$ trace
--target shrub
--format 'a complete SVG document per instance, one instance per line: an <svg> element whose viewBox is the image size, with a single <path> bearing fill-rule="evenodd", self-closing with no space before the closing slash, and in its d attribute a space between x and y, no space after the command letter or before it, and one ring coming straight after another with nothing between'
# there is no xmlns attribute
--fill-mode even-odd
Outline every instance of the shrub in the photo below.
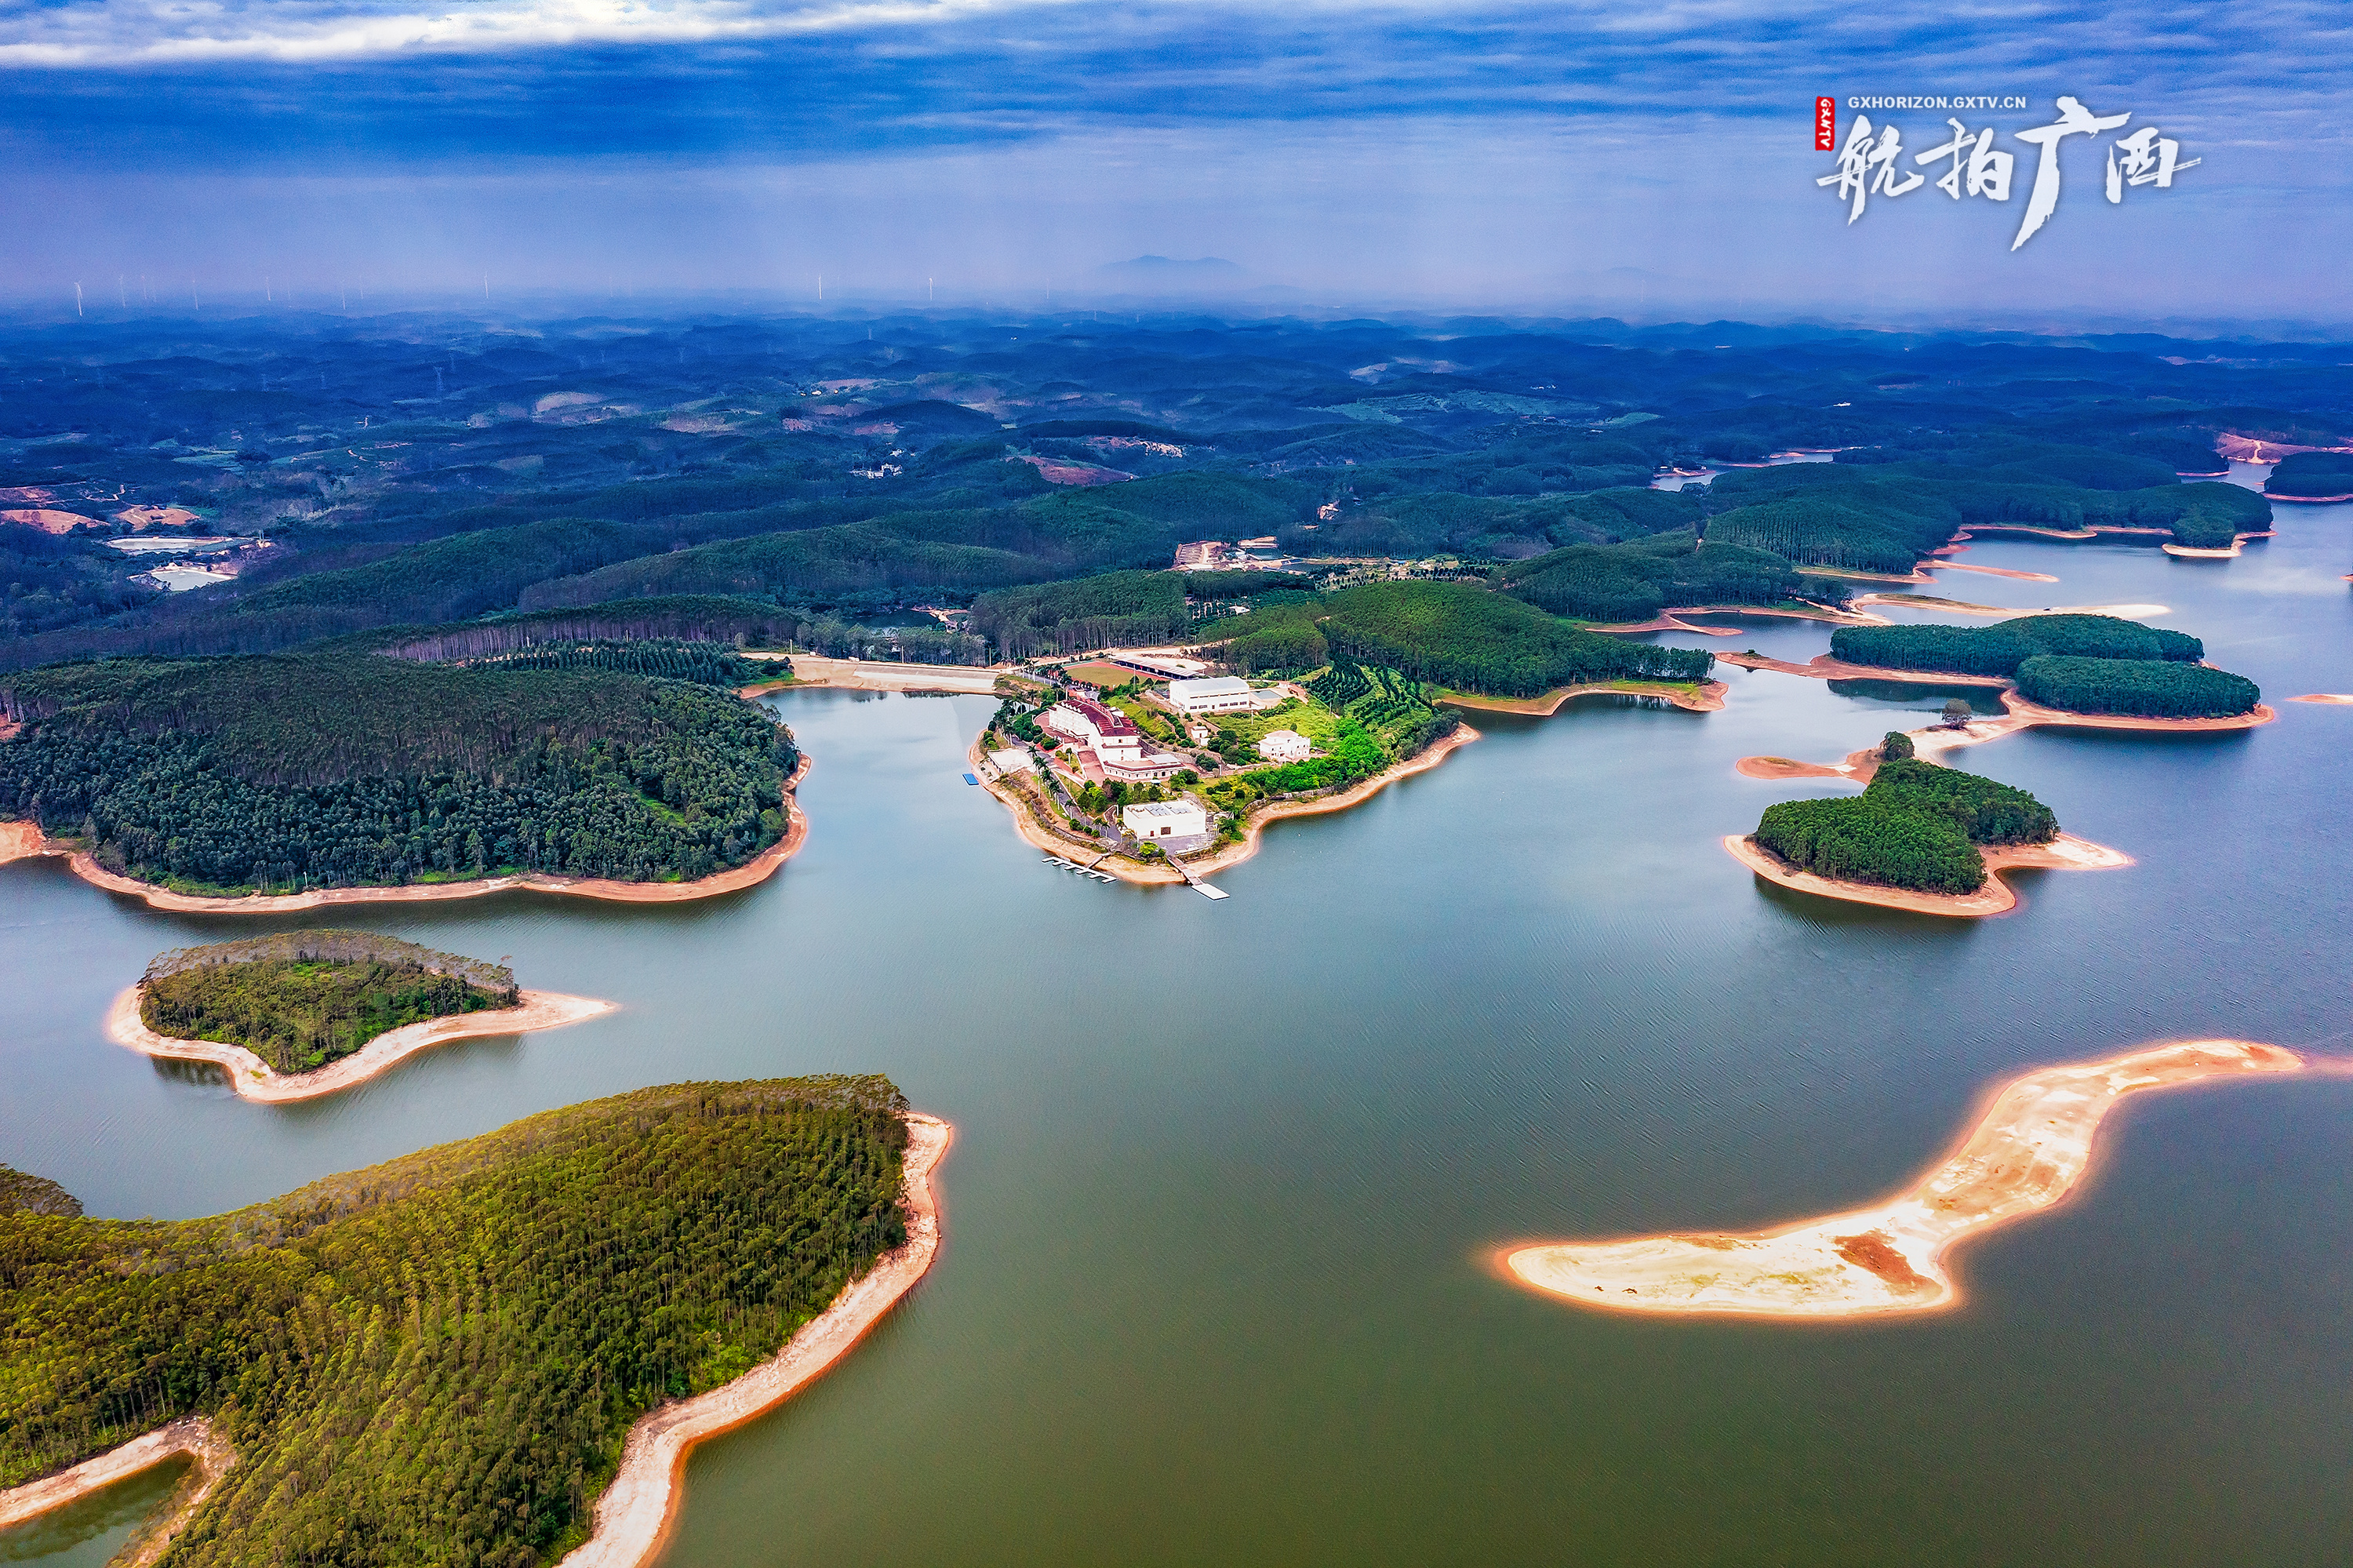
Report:
<svg viewBox="0 0 2353 1568"><path fill-rule="evenodd" d="M1879 752L1880 758L1884 762L1894 762L1913 758L1915 748L1908 734L1897 730L1885 733Z"/></svg>

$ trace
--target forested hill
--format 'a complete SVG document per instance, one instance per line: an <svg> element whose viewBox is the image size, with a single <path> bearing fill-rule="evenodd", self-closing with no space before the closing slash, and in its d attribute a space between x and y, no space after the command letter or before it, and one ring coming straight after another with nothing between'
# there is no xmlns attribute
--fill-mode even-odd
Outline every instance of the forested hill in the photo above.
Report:
<svg viewBox="0 0 2353 1568"><path fill-rule="evenodd" d="M167 1222L80 1219L55 1203L0 1213L0 1489L64 1467L184 1414L209 1415L237 1448L239 1462L172 1542L162 1561L172 1565L467 1563L530 1568L581 1540L632 1421L658 1403L724 1383L765 1358L907 1234L902 1203L904 1100L886 1079L858 1076L652 1088L537 1116L488 1135L328 1180L259 1206L209 1219Z"/></svg>
<svg viewBox="0 0 2353 1568"><path fill-rule="evenodd" d="M797 760L789 734L764 711L722 690L602 669L461 668L345 653L168 661L124 660L37 669L0 681L0 707L22 730L0 747L0 817L34 818L51 834L85 840L102 864L137 878L198 889L296 888L447 880L517 869L640 881L702 877L746 861L785 832L782 784Z"/></svg>

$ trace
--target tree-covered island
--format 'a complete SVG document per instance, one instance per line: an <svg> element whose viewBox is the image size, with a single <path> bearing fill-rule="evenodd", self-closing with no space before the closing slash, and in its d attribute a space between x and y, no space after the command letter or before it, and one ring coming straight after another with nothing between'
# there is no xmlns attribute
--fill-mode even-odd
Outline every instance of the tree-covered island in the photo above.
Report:
<svg viewBox="0 0 2353 1568"><path fill-rule="evenodd" d="M2158 718L2221 718L2253 713L2261 698L2254 682L2203 664L2203 642L2185 633L2105 615L2064 613L2021 617L1985 628L1915 625L1840 628L1831 635L1831 657L1847 663L1894 670L2008 677L2027 701L2067 712Z"/></svg>
<svg viewBox="0 0 2353 1568"><path fill-rule="evenodd" d="M140 983L140 1020L158 1035L237 1046L252 1052L280 1075L308 1072L351 1054L376 1037L405 1025L438 1018L515 1008L522 993L506 966L437 951L385 936L356 931L318 929L167 951L150 963Z"/></svg>
<svg viewBox="0 0 2353 1568"><path fill-rule="evenodd" d="M583 1538L633 1421L660 1403L727 1383L764 1360L909 1234L902 1192L907 1107L887 1079L828 1077L655 1087L547 1113L209 1219L167 1222L82 1218L70 1202L0 1169L0 1489L54 1473L180 1417L203 1416L233 1445L238 1459L171 1540L160 1561L169 1565L464 1563L518 1568L551 1562Z"/></svg>
<svg viewBox="0 0 2353 1568"><path fill-rule="evenodd" d="M1756 844L1788 864L1833 881L1867 884L1935 894L1969 894L1983 886L1989 874L1979 847L2049 844L2060 832L2053 813L2030 793L1996 781L1906 757L1882 761L1862 796L1781 802L1767 809L1753 838Z"/></svg>

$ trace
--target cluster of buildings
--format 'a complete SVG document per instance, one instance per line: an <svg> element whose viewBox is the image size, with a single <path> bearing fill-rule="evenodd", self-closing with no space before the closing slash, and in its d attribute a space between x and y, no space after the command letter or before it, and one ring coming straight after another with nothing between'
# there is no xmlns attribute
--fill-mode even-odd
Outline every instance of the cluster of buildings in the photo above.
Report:
<svg viewBox="0 0 2353 1568"><path fill-rule="evenodd" d="M1189 758L1152 748L1134 722L1124 715L1089 697L1069 696L1052 705L1041 718L1046 729L1091 751L1106 779L1130 783L1163 781L1190 765Z"/></svg>
<svg viewBox="0 0 2353 1568"><path fill-rule="evenodd" d="M1042 728L1090 755L1104 780L1136 785L1166 781L1194 764L1191 757L1158 749L1129 715L1095 698L1073 694L1056 702L1039 716ZM1180 855L1206 846L1214 840L1210 810L1200 800L1182 796L1171 800L1128 804L1122 809L1122 825L1135 841ZM1229 677L1172 679L1168 687L1168 705L1185 717L1253 711L1282 702L1283 693L1253 689L1245 679ZM1288 728L1271 731L1257 743L1260 755L1271 762L1305 761L1314 752L1310 740ZM1017 748L992 754L991 760L1006 773L1031 768L1029 755Z"/></svg>
<svg viewBox="0 0 2353 1568"><path fill-rule="evenodd" d="M1272 535L1229 543L1209 540L1181 544L1175 553L1174 568L1179 570L1204 571L1234 570L1276 570L1289 564Z"/></svg>

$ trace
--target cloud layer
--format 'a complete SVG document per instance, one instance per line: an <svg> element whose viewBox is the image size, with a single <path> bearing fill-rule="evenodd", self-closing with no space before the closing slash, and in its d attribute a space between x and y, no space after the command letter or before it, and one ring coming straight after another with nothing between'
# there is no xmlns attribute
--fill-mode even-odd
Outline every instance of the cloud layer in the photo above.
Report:
<svg viewBox="0 0 2353 1568"><path fill-rule="evenodd" d="M395 0L83 0L0 13L0 189L14 208L74 217L0 238L0 288L146 259L166 243L188 269L308 266L322 274L400 255L417 278L491 270L556 281L621 272L698 286L832 269L902 284L957 260L976 288L1065 279L1119 254L1219 252L1308 290L1369 290L1384 276L1486 294L1626 267L1720 284L1730 303L1795 286L1800 293L1890 296L1925 276L1955 299L2190 297L2193 266L2215 269L2208 290L2346 313L2319 259L2353 239L2353 132L2343 111L2353 65L2353 13L2338 0L2253 0L2230 11L2233 48L2215 49L2205 0L2103 5L1996 0L1955 6L1794 8L1734 0L1579 0L1469 7L1404 0L1248 6L1215 0L486 0L430 9ZM2162 128L2206 162L2159 201L2146 192L2112 212L2082 211L2096 154L2069 152L2076 188L2016 265L1973 277L2003 214L1945 212L1915 194L1834 238L1810 124L1815 94L2026 95L2034 108L1965 116L2010 133L2047 120L2059 92ZM1896 114L1914 147L1945 132L1941 113ZM652 246L643 214L670 224Z"/></svg>

